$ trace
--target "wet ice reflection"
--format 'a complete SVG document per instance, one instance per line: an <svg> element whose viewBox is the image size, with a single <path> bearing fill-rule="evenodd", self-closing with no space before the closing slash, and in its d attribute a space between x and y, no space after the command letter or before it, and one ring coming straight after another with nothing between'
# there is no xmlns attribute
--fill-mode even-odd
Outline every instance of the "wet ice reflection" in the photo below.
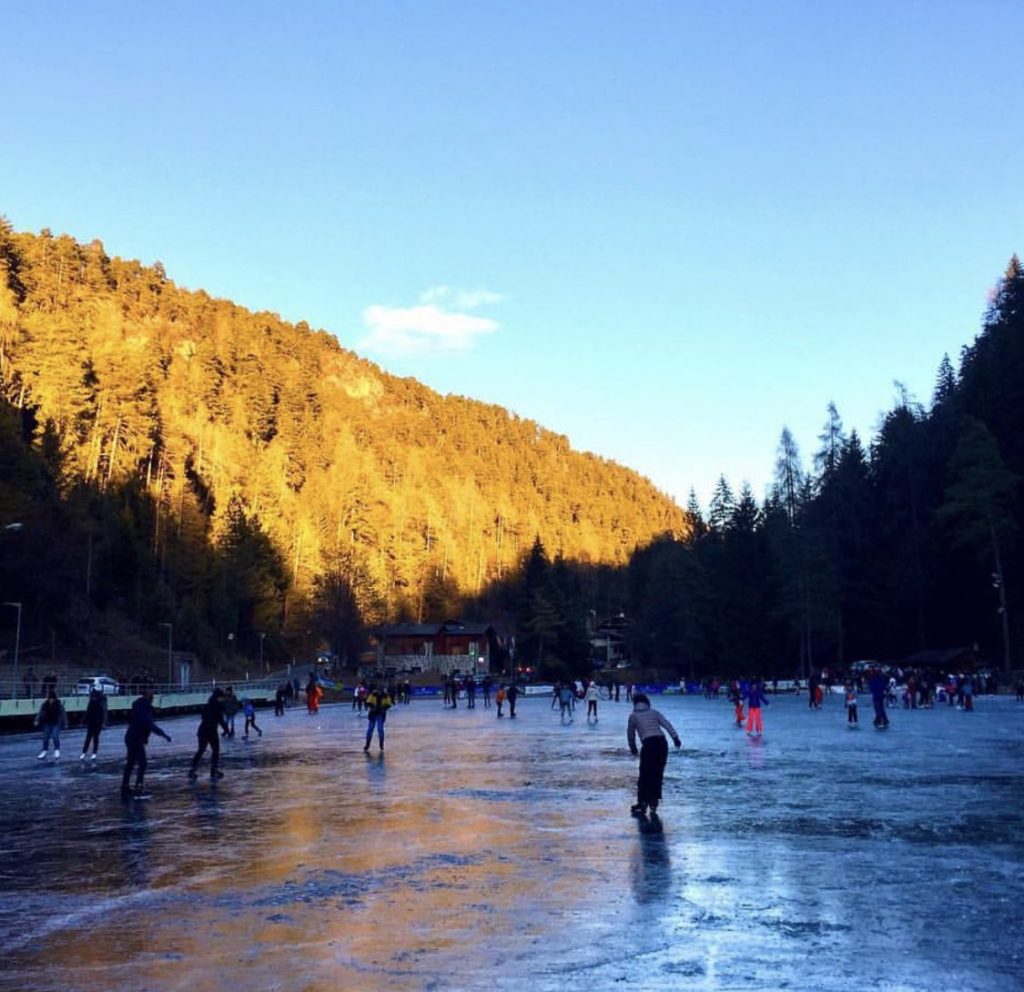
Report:
<svg viewBox="0 0 1024 992"><path fill-rule="evenodd" d="M0 987L15 989L479 989L611 988L630 981L645 989L841 989L852 984L908 990L1018 988L1024 841L1021 802L1024 708L1005 698L984 702L973 715L945 709L896 714L890 732L846 731L840 706L811 713L796 699L780 699L766 711L766 738L754 742L731 727L728 704L665 698L659 704L683 735L684 751L669 758L663 835L642 835L628 813L636 767L623 747L627 704L601 703L601 724L561 726L546 700L522 700L519 719L498 721L491 710L445 712L438 700L398 708L389 719L386 756L361 754L363 723L348 707L324 707L318 720L292 709L284 719L264 718L264 738L226 743L221 784L185 781L196 718L166 721L175 743L150 745L152 802L121 804L119 730L108 731L99 769L40 765L32 737L0 740L3 828Z"/></svg>

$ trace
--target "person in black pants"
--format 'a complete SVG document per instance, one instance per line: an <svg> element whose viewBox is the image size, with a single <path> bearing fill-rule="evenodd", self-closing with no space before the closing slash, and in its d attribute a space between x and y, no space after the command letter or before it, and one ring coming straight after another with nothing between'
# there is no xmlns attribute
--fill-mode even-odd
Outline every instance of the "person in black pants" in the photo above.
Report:
<svg viewBox="0 0 1024 992"><path fill-rule="evenodd" d="M211 752L211 764L210 777L215 780L224 776L219 769L220 750L218 728L227 735L228 725L224 710L224 691L218 687L213 690L201 712L200 721L197 731L198 747L193 757L188 777L194 781L197 777L198 766L208 746Z"/></svg>
<svg viewBox="0 0 1024 992"><path fill-rule="evenodd" d="M144 791L143 786L145 772L148 764L146 750L150 734L154 733L170 742L172 738L156 724L152 706L153 692L151 687L142 688L142 694L132 703L128 726L124 738L127 752L121 787L122 798L149 798L149 794ZM134 792L129 788L133 768L136 773Z"/></svg>
<svg viewBox="0 0 1024 992"><path fill-rule="evenodd" d="M662 795L662 784L668 753L667 741L662 732L662 727L669 733L677 750L681 745L681 740L671 723L657 710L652 708L648 697L643 693L635 693L633 697L634 709L627 722L627 743L632 754L640 757L640 767L637 785L637 801L630 810L634 816L645 817L649 808L654 817ZM641 743L639 751L636 742L638 736Z"/></svg>
<svg viewBox="0 0 1024 992"><path fill-rule="evenodd" d="M516 715L515 710L518 693L518 689L513 681L508 687L506 695L509 706L509 714L510 718L514 719Z"/></svg>
<svg viewBox="0 0 1024 992"><path fill-rule="evenodd" d="M86 735L83 745L80 760L84 761L89 757L87 753L91 742L93 748L90 760L96 760L100 734L106 724L108 710L106 697L100 690L93 688L91 692L85 715Z"/></svg>

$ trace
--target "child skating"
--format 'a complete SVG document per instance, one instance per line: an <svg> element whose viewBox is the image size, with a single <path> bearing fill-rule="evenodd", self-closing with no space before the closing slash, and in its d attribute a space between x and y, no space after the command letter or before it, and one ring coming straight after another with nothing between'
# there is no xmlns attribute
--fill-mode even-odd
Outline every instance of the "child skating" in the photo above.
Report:
<svg viewBox="0 0 1024 992"><path fill-rule="evenodd" d="M845 704L847 711L847 722L849 727L854 727L858 726L857 693L855 687L851 681L847 680L845 684Z"/></svg>
<svg viewBox="0 0 1024 992"><path fill-rule="evenodd" d="M258 726L256 722L255 708L254 704L250 699L246 698L243 702L243 712L245 720L244 726L243 739L248 739L250 727L255 730L258 736L262 737L262 730Z"/></svg>

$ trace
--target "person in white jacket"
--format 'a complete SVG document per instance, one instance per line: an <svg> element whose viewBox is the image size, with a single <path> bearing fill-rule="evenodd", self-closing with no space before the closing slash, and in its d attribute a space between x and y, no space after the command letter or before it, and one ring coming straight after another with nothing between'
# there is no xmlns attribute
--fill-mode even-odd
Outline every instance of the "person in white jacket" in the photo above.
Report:
<svg viewBox="0 0 1024 992"><path fill-rule="evenodd" d="M678 750L681 746L681 740L671 723L657 710L652 708L648 697L643 693L634 693L633 698L634 708L627 721L627 742L632 755L641 757L637 788L637 802L631 808L632 815L642 817L646 816L648 809L655 815L662 796L662 784L668 752L667 742L661 728L667 730ZM640 750L638 751L636 740L640 736Z"/></svg>
<svg viewBox="0 0 1024 992"><path fill-rule="evenodd" d="M591 679L586 690L585 697L587 704L587 720L588 724L592 715L595 723L598 721L597 709L597 705L599 697L599 692L598 685L595 679Z"/></svg>

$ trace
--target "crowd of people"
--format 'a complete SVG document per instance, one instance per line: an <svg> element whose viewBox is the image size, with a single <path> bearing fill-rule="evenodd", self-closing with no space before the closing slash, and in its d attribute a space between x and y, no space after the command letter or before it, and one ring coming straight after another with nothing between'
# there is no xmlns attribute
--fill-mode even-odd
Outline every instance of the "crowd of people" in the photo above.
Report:
<svg viewBox="0 0 1024 992"><path fill-rule="evenodd" d="M631 751L642 759L633 814L656 816L667 752L663 729L679 748L681 742L674 728L633 685L592 680L556 681L551 692L551 709L558 709L561 724L572 724L577 703L586 703L586 722L597 724L599 700L620 700L623 688L627 702L633 705L627 726L627 741ZM969 673L938 676L922 671L895 673L876 667L852 674L842 683L842 704L849 727L859 726L858 699L865 692L872 698L874 726L883 729L889 726L888 710L901 705L906 709L926 709L942 703L972 712L979 685L991 691L992 686ZM238 697L231 686L214 688L200 712L196 746L187 775L194 782L205 755L210 752L210 780L220 780L220 738L234 738L236 715L244 715L243 739L263 735L252 699ZM143 684L131 707L124 739L126 753L121 785L122 798L146 798L147 746L152 735L172 740L155 719L152 686ZM395 704L409 704L413 690L409 681L380 685L362 680L352 689L352 709L367 719L363 752L369 752L376 736L378 750L384 752L386 715ZM515 717L519 688L514 681L496 683L489 677L451 675L444 679L442 697L444 707L456 710L462 698L467 709L475 708L478 694L485 709L492 707L492 692L497 718ZM735 723L754 738L764 733L762 708L771 704L764 682L757 677L743 682L735 678L726 685ZM59 760L61 732L68 726L67 712L53 685L48 685L35 721L43 739L39 759ZM327 686L338 691L342 687L311 672L303 691L299 679L284 681L275 692L274 715L281 716L303 694L308 715L316 716ZM98 759L100 736L108 723L108 699L100 689L93 689L84 712L85 736L79 761L91 763ZM808 679L808 707L817 711L833 693L834 681L827 671ZM719 680L706 680L701 689L706 699L718 699L722 686ZM1016 684L1017 701L1024 701L1023 679Z"/></svg>

